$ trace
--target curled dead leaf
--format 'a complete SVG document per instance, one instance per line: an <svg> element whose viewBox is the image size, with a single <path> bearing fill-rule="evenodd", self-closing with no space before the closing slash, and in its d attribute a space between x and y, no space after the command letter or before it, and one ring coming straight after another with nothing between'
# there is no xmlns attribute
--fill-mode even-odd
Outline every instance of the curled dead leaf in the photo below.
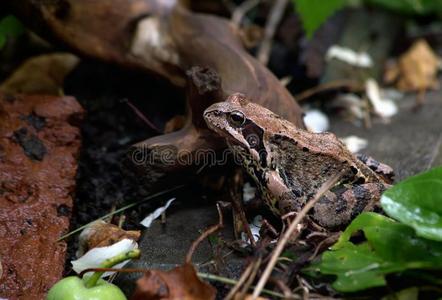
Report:
<svg viewBox="0 0 442 300"><path fill-rule="evenodd" d="M135 291L130 300L169 300L173 299L192 300L206 300L215 299L216 291L214 287L207 283L201 281L197 275L193 265L189 264L185 264L169 271L151 270L144 273L144 276L137 281Z"/></svg>
<svg viewBox="0 0 442 300"><path fill-rule="evenodd" d="M136 241L138 240L141 234L140 231L126 231L115 225L107 223L101 220L100 220L93 223L83 230L80 235L79 242L79 249L77 253L77 257L80 257L89 250L95 248L100 247L104 247L112 245L124 239L128 239Z"/></svg>
<svg viewBox="0 0 442 300"><path fill-rule="evenodd" d="M436 55L429 45L423 38L415 42L408 51L403 54L396 63L390 63L387 67L384 75L384 79L387 83L391 83L395 82L396 86L399 90L407 92L418 91L424 91L428 89L437 89L439 86L437 79L437 75L441 61L441 58Z"/></svg>

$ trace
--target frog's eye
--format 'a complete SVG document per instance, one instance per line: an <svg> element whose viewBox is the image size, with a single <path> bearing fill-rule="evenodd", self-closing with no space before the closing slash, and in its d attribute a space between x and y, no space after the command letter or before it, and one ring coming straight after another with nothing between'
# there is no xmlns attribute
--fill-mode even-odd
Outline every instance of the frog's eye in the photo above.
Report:
<svg viewBox="0 0 442 300"><path fill-rule="evenodd" d="M245 116L242 112L238 111L234 111L230 113L229 118L230 122L233 126L240 127L244 125L246 121L246 117Z"/></svg>

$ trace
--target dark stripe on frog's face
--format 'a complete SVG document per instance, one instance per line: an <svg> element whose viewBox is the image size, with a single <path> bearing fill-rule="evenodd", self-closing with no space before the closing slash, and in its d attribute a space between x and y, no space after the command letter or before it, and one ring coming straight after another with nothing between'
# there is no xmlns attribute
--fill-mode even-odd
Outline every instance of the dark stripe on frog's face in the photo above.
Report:
<svg viewBox="0 0 442 300"><path fill-rule="evenodd" d="M264 130L248 119L242 127L241 133L251 149L255 150L258 154L260 159L259 163L263 168L267 168L267 152L263 140L264 134Z"/></svg>

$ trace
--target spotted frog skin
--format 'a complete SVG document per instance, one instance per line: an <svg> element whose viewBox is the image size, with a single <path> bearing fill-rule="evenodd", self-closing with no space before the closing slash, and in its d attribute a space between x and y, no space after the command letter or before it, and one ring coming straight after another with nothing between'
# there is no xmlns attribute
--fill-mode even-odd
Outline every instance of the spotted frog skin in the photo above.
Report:
<svg viewBox="0 0 442 300"><path fill-rule="evenodd" d="M383 191L387 189L392 181L393 171L389 166L382 164L367 156L355 157L333 133L312 133L299 128L265 108L249 101L242 94L233 94L225 102L215 103L205 110L204 118L209 128L226 139L227 144L246 170L254 179L265 202L276 215L283 215L289 212L300 210L310 198L314 196L321 185L336 174L343 171L343 175L338 183L320 199L314 208L313 218L324 227L331 228L349 223L357 215L363 211L374 209Z"/></svg>

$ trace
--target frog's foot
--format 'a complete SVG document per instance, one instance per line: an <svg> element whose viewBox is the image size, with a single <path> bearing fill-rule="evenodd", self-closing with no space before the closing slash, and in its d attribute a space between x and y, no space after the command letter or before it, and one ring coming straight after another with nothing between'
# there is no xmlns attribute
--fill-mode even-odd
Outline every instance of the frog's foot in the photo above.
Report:
<svg viewBox="0 0 442 300"><path fill-rule="evenodd" d="M391 167L376 160L371 157L364 154L357 154L357 158L366 165L372 170L379 175L388 183L392 183L394 179L394 171Z"/></svg>
<svg viewBox="0 0 442 300"><path fill-rule="evenodd" d="M330 191L325 194L314 207L314 211L313 218L321 225L327 228L333 228L348 224L353 219L359 214L364 211L372 211L377 205L382 193L386 190L387 186L381 183L366 183L368 184L355 185L350 188L341 187L334 191Z"/></svg>

